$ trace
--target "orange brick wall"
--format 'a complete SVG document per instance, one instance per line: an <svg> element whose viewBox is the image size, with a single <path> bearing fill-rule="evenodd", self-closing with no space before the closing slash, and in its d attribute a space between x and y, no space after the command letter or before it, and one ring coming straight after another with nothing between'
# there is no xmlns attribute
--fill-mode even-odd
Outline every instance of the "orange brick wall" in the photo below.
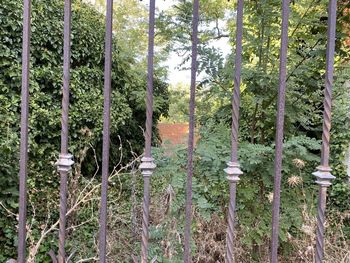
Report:
<svg viewBox="0 0 350 263"><path fill-rule="evenodd" d="M188 135L188 124L186 123L159 123L158 126L159 131L163 144L169 142L174 145L182 144L186 144L187 143Z"/></svg>

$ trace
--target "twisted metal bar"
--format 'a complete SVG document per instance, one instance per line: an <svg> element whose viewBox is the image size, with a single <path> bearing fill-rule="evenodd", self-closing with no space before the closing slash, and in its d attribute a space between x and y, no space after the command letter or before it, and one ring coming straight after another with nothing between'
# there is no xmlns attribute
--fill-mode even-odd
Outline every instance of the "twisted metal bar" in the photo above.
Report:
<svg viewBox="0 0 350 263"><path fill-rule="evenodd" d="M330 0L328 8L328 29L327 38L326 65L325 83L324 98L324 119L323 123L322 146L321 165L326 167L329 166L329 152L330 140L331 118L332 90L333 83L334 67L335 40L336 26L336 14L337 4L336 0Z"/></svg>
<svg viewBox="0 0 350 263"><path fill-rule="evenodd" d="M325 214L327 194L327 189L331 184L331 180L336 178L331 174L331 167L327 167L320 165L322 166L317 167L317 171L312 174L317 177L316 183L320 185L318 201L318 206L317 225L316 242L315 263L323 263L324 247L324 232Z"/></svg>
<svg viewBox="0 0 350 263"><path fill-rule="evenodd" d="M231 162L238 162L238 143L239 121L240 95L241 76L242 60L242 48L243 26L243 0L238 0L237 12L236 33L235 69L234 84L234 92L232 100L232 125L231 142L232 146L231 155Z"/></svg>
<svg viewBox="0 0 350 263"><path fill-rule="evenodd" d="M235 213L236 192L236 184L235 182L231 182L229 183L230 189L230 194L229 211L228 220L227 239L227 243L226 258L225 262L230 263L234 262L234 233Z"/></svg>
<svg viewBox="0 0 350 263"><path fill-rule="evenodd" d="M66 172L61 171L60 174L60 204L59 233L59 243L58 262L60 263L64 263L65 261L65 230L66 222L67 202L67 181L68 173Z"/></svg>
<svg viewBox="0 0 350 263"><path fill-rule="evenodd" d="M336 178L331 173L331 169L329 165L330 138L331 120L332 89L333 84L334 66L335 43L336 25L336 14L337 4L336 0L329 0L328 11L328 24L326 60L325 88L324 95L324 109L323 132L322 137L321 160L321 164L313 174L317 177L316 183L320 185L319 191L317 225L316 241L315 262L318 263L322 263L324 255L324 234L325 214L327 195L327 188L331 185L331 181Z"/></svg>
<svg viewBox="0 0 350 263"><path fill-rule="evenodd" d="M67 181L68 173L71 169L74 162L72 160L73 156L68 153L68 130L69 108L69 97L70 75L71 36L71 0L65 0L64 9L64 43L63 66L63 87L62 110L62 116L61 123L62 127L61 134L61 153L58 161L56 164L58 170L60 174L60 207L59 230L59 242L58 263L65 263L65 240L66 224L67 202Z"/></svg>
<svg viewBox="0 0 350 263"><path fill-rule="evenodd" d="M148 58L147 56L148 63L147 84L146 107L146 120L145 143L145 157L151 157L151 152L152 130L153 106L153 92L154 58L154 48L155 26L155 0L150 0L149 19L148 45Z"/></svg>
<svg viewBox="0 0 350 263"><path fill-rule="evenodd" d="M143 157L141 161L142 161L140 167L144 180L144 188L143 207L142 230L142 234L141 257L141 261L142 263L146 263L147 261L148 254L149 224L149 210L150 188L150 177L151 177L156 166L153 161L153 158L149 157Z"/></svg>
<svg viewBox="0 0 350 263"><path fill-rule="evenodd" d="M186 193L186 218L185 227L184 250L184 263L191 263L191 249L190 245L191 233L192 211L192 188L193 166L194 137L195 121L195 96L196 84L197 64L198 42L199 42L198 37L199 10L199 0L194 0L193 3L192 38L192 48L191 83L190 93L189 114L189 126L188 149L187 178Z"/></svg>
<svg viewBox="0 0 350 263"><path fill-rule="evenodd" d="M146 263L147 262L148 252L148 245L149 233L148 229L149 223L149 198L150 178L148 177L144 177L144 190L143 209L142 228L142 249L141 253L142 253L141 261L142 263Z"/></svg>
<svg viewBox="0 0 350 263"><path fill-rule="evenodd" d="M20 152L19 191L19 214L18 237L18 257L17 259L18 263L25 263L26 255L26 233L27 191L27 187L26 183L27 179L28 146L28 127L29 105L29 78L30 56L30 41L31 19L31 0L24 0L23 23L23 32L22 55L22 79L21 102L21 111Z"/></svg>
<svg viewBox="0 0 350 263"><path fill-rule="evenodd" d="M230 192L229 210L228 221L227 237L226 252L226 257L225 262L228 263L233 263L234 261L234 231L235 219L236 197L236 190L237 184L240 179L239 176L243 174L243 173L240 168L240 165L236 162L227 162L228 166L225 170L226 175L227 173L227 178L229 182Z"/></svg>
<svg viewBox="0 0 350 263"><path fill-rule="evenodd" d="M155 26L155 0L150 0L149 21L148 44L148 55L147 84L146 107L146 120L145 143L145 152L144 156L141 161L140 169L144 179L143 213L142 224L141 256L141 263L147 263L148 251L149 229L149 215L150 193L150 179L156 166L153 161L154 161L151 154L152 129L153 107L153 92L154 58L154 48Z"/></svg>
<svg viewBox="0 0 350 263"><path fill-rule="evenodd" d="M238 144L239 122L240 93L241 76L242 58L242 48L243 26L243 0L238 0L237 12L236 33L236 44L235 65L234 88L233 96L232 101L232 121L231 144L231 162L228 163L228 166L225 170L229 183L230 191L230 195L228 217L228 223L226 247L226 263L234 263L234 228L235 220L236 198L236 191L237 183L239 180L239 176L243 174L238 163Z"/></svg>
<svg viewBox="0 0 350 263"><path fill-rule="evenodd" d="M110 134L110 118L111 96L111 79L112 57L112 33L113 11L113 0L107 0L106 7L106 24L105 47L105 60L104 83L104 109L103 116L104 120L103 127L103 138L102 161L102 173L101 196L100 220L99 243L99 263L106 263L106 243L107 221L107 198L109 167Z"/></svg>
<svg viewBox="0 0 350 263"><path fill-rule="evenodd" d="M239 177L242 173L243 174L239 167L240 166L236 163L228 162L229 167L225 169L225 171L228 175L229 184L230 188L230 193L229 212L228 219L227 240L226 257L225 261L226 263L230 263L234 262L234 234L235 216L236 196L236 192L237 182L239 181Z"/></svg>
<svg viewBox="0 0 350 263"><path fill-rule="evenodd" d="M62 128L61 133L61 154L68 154L68 125L69 97L70 75L70 68L71 46L71 0L65 0L64 7L64 39L63 70L63 87L62 110L62 117L61 124Z"/></svg>
<svg viewBox="0 0 350 263"><path fill-rule="evenodd" d="M289 0L282 0L282 25L281 40L280 57L279 80L278 100L277 119L276 136L274 178L273 210L272 221L271 251L270 260L271 263L278 263L278 248L279 226L280 202L281 180L282 167L283 149L284 123L285 101L286 80L287 76L286 73L288 42L288 30L289 8Z"/></svg>
<svg viewBox="0 0 350 263"><path fill-rule="evenodd" d="M65 263L65 247L64 249L65 243L66 222L67 204L67 180L68 174L71 169L72 165L74 164L73 160L73 156L70 154L60 154L57 162L56 163L57 169L60 174L60 207L59 230L59 244L58 263Z"/></svg>
<svg viewBox="0 0 350 263"><path fill-rule="evenodd" d="M326 205L327 191L327 187L323 186L320 186L318 201L318 214L317 218L318 224L317 228L316 247L321 248L325 247L324 246L324 238L323 240L324 233L325 213ZM324 253L323 249L316 249L315 262L320 263L318 262L322 262L323 258L323 253Z"/></svg>

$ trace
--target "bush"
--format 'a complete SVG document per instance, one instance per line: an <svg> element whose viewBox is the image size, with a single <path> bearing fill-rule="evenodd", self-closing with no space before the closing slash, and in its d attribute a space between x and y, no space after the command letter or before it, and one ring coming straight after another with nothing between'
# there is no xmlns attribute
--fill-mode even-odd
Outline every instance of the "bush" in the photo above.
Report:
<svg viewBox="0 0 350 263"><path fill-rule="evenodd" d="M28 179L29 201L36 204L38 220L44 220L44 213L40 211L46 207L46 203L58 199L58 187L59 177L53 164L57 158L60 143L61 117L61 104L63 37L63 0L35 0L32 7L32 22L30 84L29 153L29 172ZM89 145L96 150L97 165L93 152L88 149L81 164L83 175L91 176L101 159L102 134L104 49L104 16L88 5L76 0L72 6L72 43L69 132L70 138L70 150L78 160L85 147ZM21 76L22 28L22 1L4 0L0 5L0 83L0 112L2 119L0 126L0 160L2 164L0 168L0 200L2 205L12 211L16 211L18 206L18 161ZM119 136L123 143L130 142L134 151L140 153L144 145L142 129L145 121L145 99L146 73L133 65L138 62L118 47L118 36L114 36L113 47L111 128L111 166L119 157ZM0 230L0 261L4 262L8 257L14 256L16 244L15 218L8 215L6 211L1 209ZM154 91L155 95L155 106L154 119L156 123L162 113L166 115L168 107L167 96L167 84L156 78ZM123 160L127 160L130 155L125 155ZM28 214L34 212L29 208ZM57 212L51 220L58 216Z"/></svg>
<svg viewBox="0 0 350 263"><path fill-rule="evenodd" d="M203 231L209 235L213 234L215 242L224 246L228 200L228 183L223 169L225 168L230 155L230 127L224 124L208 123L205 127L201 127L200 138L196 148L195 159L195 169L193 181L193 201L194 205L193 242L196 260L203 259L203 248L206 254L208 262L222 261L222 251L216 256L216 246L210 246L204 249L202 241L205 236ZM264 145L242 142L240 146L239 157L244 174L238 184L237 199L237 230L240 234L238 240L246 254L238 261L243 262L251 257L259 262L265 261L261 250L268 248L271 231L271 221L273 182L274 144ZM318 163L319 156L312 153L320 149L320 142L305 136L294 136L285 141L282 191L281 224L280 239L282 243L282 249L287 257L291 250L290 238L297 238L301 235L305 209L309 212L314 212L315 194L316 187L312 173ZM172 250L172 260L181 259L181 245L177 241L177 233L183 233L186 179L186 150L179 149L170 156L161 152L155 157L158 162L158 166L154 180L159 197L155 194L154 200L171 200L163 204L167 209L155 208L153 212L155 215L153 225L158 226L151 232L153 256L159 256L159 250L166 249L158 244L170 243L168 250ZM160 210L169 211L162 216L157 215ZM218 232L218 224L225 228L222 233ZM164 195L171 196L164 199ZM170 259L164 256L164 260Z"/></svg>

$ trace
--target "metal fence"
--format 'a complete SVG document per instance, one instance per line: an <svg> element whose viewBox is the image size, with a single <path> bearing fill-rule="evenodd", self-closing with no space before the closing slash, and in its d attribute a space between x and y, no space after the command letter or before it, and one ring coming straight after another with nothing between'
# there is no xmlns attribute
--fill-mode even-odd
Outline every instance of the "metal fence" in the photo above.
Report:
<svg viewBox="0 0 350 263"><path fill-rule="evenodd" d="M329 166L329 150L331 119L331 104L334 63L336 19L336 0L329 0L328 19L328 39L326 61L325 89L321 163L314 174L317 178L316 182L319 186L316 249L315 262L321 263L323 259L324 245L324 230L327 188L331 185L331 181L334 177ZM30 51L31 0L24 0L23 23L22 79L21 112L20 173L19 223L18 230L18 263L26 263L26 219L27 193L28 127ZM59 244L58 255L52 256L53 262L66 263L65 246L66 216L67 208L67 176L73 164L72 155L68 153L68 121L70 73L71 0L65 0L64 11L64 50L61 149L56 165L60 176L60 195ZM225 170L229 184L230 194L227 236L227 243L226 262L230 263L234 262L234 232L237 183L243 173L240 168L237 155L238 143L239 117L242 56L243 20L243 0L238 0L237 13L236 49L234 83L234 88L232 100L232 149L230 162ZM281 180L286 82L288 37L289 0L282 0L282 26L280 56L279 82L277 110L274 184L272 227L270 257L270 263L278 263L278 242L280 203ZM99 262L106 263L107 201L107 184L109 172L110 124L112 48L113 0L106 0L105 68L104 77L103 143L102 160L102 179L99 238ZM152 157L151 148L153 101L153 67L155 24L155 0L150 0L149 26L147 93L146 102L147 106L146 113L145 150L140 167L144 180L144 190L141 247L141 262L147 263L149 230L150 178L156 166ZM184 262L191 263L191 249L190 245L191 233L193 159L194 141L195 90L196 86L198 34L199 10L199 0L193 0L192 61L191 76L189 130L186 201L186 219L184 241Z"/></svg>

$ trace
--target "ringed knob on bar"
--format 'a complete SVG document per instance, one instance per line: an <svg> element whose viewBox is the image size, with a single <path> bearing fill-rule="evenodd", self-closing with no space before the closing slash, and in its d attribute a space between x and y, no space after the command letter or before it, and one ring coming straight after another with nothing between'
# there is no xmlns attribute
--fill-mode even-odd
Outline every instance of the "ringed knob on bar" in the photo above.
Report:
<svg viewBox="0 0 350 263"><path fill-rule="evenodd" d="M156 168L156 164L154 163L154 159L151 157L144 157L141 159L141 163L139 167L143 176L146 177L150 177L153 173L154 169Z"/></svg>
<svg viewBox="0 0 350 263"><path fill-rule="evenodd" d="M335 179L336 177L331 174L331 168L327 166L322 166L322 165L317 167L317 171L313 173L312 174L317 177L316 183L320 185L320 186L327 187L331 185L331 180Z"/></svg>
<svg viewBox="0 0 350 263"><path fill-rule="evenodd" d="M68 172L70 171L72 166L74 163L73 159L73 155L69 154L60 154L59 157L58 161L54 164L57 166L57 170L60 172Z"/></svg>
<svg viewBox="0 0 350 263"><path fill-rule="evenodd" d="M224 169L224 170L227 175L227 179L231 182L238 182L240 180L239 176L243 174L242 169L241 171L239 163L235 162L229 162L227 163L228 167Z"/></svg>

